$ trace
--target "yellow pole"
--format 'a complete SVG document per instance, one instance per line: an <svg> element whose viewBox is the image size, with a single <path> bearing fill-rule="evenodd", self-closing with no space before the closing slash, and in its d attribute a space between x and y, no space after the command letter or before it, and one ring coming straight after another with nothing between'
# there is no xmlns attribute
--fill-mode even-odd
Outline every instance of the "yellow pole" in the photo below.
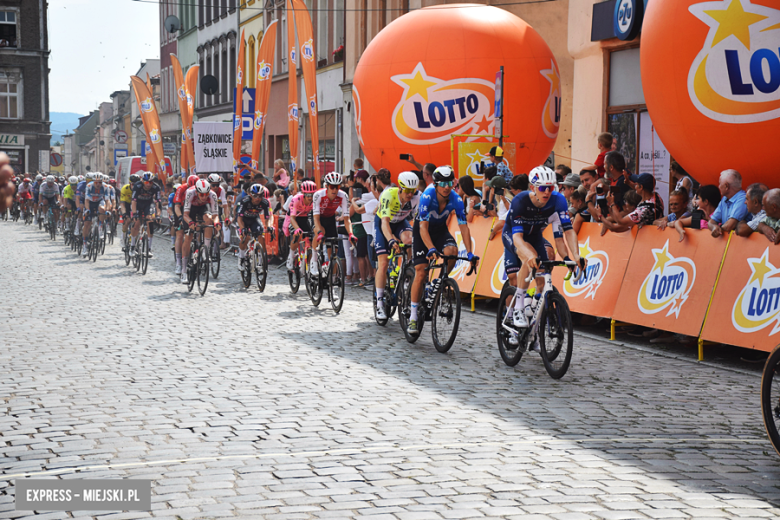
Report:
<svg viewBox="0 0 780 520"><path fill-rule="evenodd" d="M729 237L721 261L715 283L714 283L704 320L701 327L698 340L698 361L704 361L703 350L704 341L702 337L703 330L706 324L712 304L714 300L714 295L722 272L726 257L734 231L729 233Z"/></svg>

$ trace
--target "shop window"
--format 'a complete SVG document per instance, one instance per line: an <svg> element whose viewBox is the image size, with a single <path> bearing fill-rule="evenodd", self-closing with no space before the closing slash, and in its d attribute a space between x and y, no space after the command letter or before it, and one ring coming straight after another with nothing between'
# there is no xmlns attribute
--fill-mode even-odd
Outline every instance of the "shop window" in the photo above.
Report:
<svg viewBox="0 0 780 520"><path fill-rule="evenodd" d="M0 10L0 47L17 47L17 13L14 11Z"/></svg>
<svg viewBox="0 0 780 520"><path fill-rule="evenodd" d="M609 106L644 105L645 101L641 80L640 63L640 52L638 47L630 49L612 52L610 56Z"/></svg>
<svg viewBox="0 0 780 520"><path fill-rule="evenodd" d="M16 70L0 69L0 118L11 119L22 119L22 78L21 71Z"/></svg>

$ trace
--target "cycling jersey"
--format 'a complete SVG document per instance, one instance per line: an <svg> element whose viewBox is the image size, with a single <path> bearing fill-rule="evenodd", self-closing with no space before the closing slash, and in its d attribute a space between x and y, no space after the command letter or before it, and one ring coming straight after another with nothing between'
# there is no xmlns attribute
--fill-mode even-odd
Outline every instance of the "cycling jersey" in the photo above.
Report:
<svg viewBox="0 0 780 520"><path fill-rule="evenodd" d="M530 200L531 192L523 192L513 198L505 223L503 233L508 237L510 242L513 235L520 233L526 236L536 233L541 233L549 224L553 225L554 237L559 238L563 236L563 232L572 229L571 221L565 196L558 192L553 192L551 197L543 207L538 207Z"/></svg>
<svg viewBox="0 0 780 520"><path fill-rule="evenodd" d="M40 186L40 182L39 184L36 180L32 185L32 193L37 196L39 192Z"/></svg>
<svg viewBox="0 0 780 520"><path fill-rule="evenodd" d="M18 194L20 195L28 193L31 193L32 189L32 187L30 183L20 183L18 187Z"/></svg>
<svg viewBox="0 0 780 520"><path fill-rule="evenodd" d="M174 205L178 204L183 206L186 196L186 194L189 188L187 184L182 184L175 192L173 200Z"/></svg>
<svg viewBox="0 0 780 520"><path fill-rule="evenodd" d="M429 222L429 225L438 226L445 226L448 218L451 213L455 213L459 225L465 225L467 222L462 199L453 189L450 193L443 211L438 208L438 199L435 186L430 186L425 190L421 196L416 221Z"/></svg>
<svg viewBox="0 0 780 520"><path fill-rule="evenodd" d="M401 205L399 187L390 187L383 191L380 197L379 208L377 215L380 219L389 218L391 223L396 223L407 219L411 214L413 216L419 205L420 199L419 193L415 193L411 200L402 206Z"/></svg>
<svg viewBox="0 0 780 520"><path fill-rule="evenodd" d="M45 182L40 186L39 191L40 195L46 198L51 198L60 195L60 191L59 187L55 182L50 185Z"/></svg>
<svg viewBox="0 0 780 520"><path fill-rule="evenodd" d="M106 196L107 201L111 202L115 202L116 200L116 192L113 186L109 185L105 185L105 186L107 190L107 198Z"/></svg>
<svg viewBox="0 0 780 520"><path fill-rule="evenodd" d="M347 194L342 190L338 190L337 195L331 200L327 195L327 189L323 188L314 193L312 206L313 206L313 215L319 215L323 217L335 217L337 208L341 208L343 214L348 216Z"/></svg>
<svg viewBox="0 0 780 520"><path fill-rule="evenodd" d="M154 202L160 202L160 189L156 184L152 183L148 190L145 186L143 182L139 181L133 188L133 201L135 201L137 205L148 205Z"/></svg>
<svg viewBox="0 0 780 520"><path fill-rule="evenodd" d="M175 194L176 193L172 192L168 195L168 202L167 207L172 209L174 204L173 201Z"/></svg>
<svg viewBox="0 0 780 520"><path fill-rule="evenodd" d="M188 212L192 209L205 207L207 212L213 215L218 212L216 194L212 191L207 192L209 196L204 200L201 200L198 196L196 188L192 187L187 190L184 201L183 210L184 213Z"/></svg>
<svg viewBox="0 0 780 520"><path fill-rule="evenodd" d="M76 190L76 194L79 201L83 203L84 202L84 198L87 185L87 181L82 181L78 183Z"/></svg>
<svg viewBox="0 0 780 520"><path fill-rule="evenodd" d="M133 194L133 189L132 185L128 183L121 188L120 195L120 201L128 203L132 202Z"/></svg>
<svg viewBox="0 0 780 520"><path fill-rule="evenodd" d="M221 187L216 187L218 188L212 188L211 191L212 191L216 194L218 202L219 202L220 206L226 205L227 204L226 193Z"/></svg>
<svg viewBox="0 0 780 520"><path fill-rule="evenodd" d="M238 204L236 211L237 217L241 217L242 219L253 218L259 218L263 213L268 220L269 216L269 201L263 198L258 204L253 203L251 199L247 197ZM248 224L245 220L244 225Z"/></svg>
<svg viewBox="0 0 780 520"><path fill-rule="evenodd" d="M108 196L108 191L105 185L101 185L99 188L95 186L94 182L90 182L87 186L84 195L85 199L93 203L106 200Z"/></svg>
<svg viewBox="0 0 780 520"><path fill-rule="evenodd" d="M306 216L312 211L313 205L313 200L307 204L305 197L303 193L299 193L290 199L288 215L294 217Z"/></svg>
<svg viewBox="0 0 780 520"><path fill-rule="evenodd" d="M75 200L75 191L72 185L68 184L70 185L66 185L62 192L62 194L63 198L71 200Z"/></svg>

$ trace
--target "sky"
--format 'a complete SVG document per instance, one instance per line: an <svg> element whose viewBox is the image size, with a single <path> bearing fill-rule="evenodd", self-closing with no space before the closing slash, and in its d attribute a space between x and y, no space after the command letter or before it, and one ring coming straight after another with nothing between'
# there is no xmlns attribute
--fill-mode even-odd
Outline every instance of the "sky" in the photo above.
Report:
<svg viewBox="0 0 780 520"><path fill-rule="evenodd" d="M99 103L111 100L109 96L115 91L129 89L130 76L138 71L142 62L148 59L159 59L160 53L159 28L159 4L155 2L140 2L132 0L50 0L48 7L49 44L51 51L49 62L50 71L50 112L75 112L85 115L96 108Z"/></svg>

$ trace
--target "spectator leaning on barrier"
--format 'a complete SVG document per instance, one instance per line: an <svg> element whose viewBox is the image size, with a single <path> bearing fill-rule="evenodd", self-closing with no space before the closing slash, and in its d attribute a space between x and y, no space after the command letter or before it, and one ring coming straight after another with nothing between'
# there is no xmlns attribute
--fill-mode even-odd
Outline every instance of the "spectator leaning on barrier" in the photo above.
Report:
<svg viewBox="0 0 780 520"><path fill-rule="evenodd" d="M582 183L578 174L569 173L559 185L559 190L566 198L569 204L569 208L570 214L572 209L570 197L572 193L576 191Z"/></svg>
<svg viewBox="0 0 780 520"><path fill-rule="evenodd" d="M598 178L598 176L595 169L584 168L580 171L579 178L582 185L586 191L586 193L590 190L594 183Z"/></svg>
<svg viewBox="0 0 780 520"><path fill-rule="evenodd" d="M618 212L622 218L636 210L637 206L642 202L641 196L634 190L630 190L625 193L623 208ZM613 218L610 216L601 220L603 225L601 231L601 236L605 235L607 231L618 232L624 232L629 230L632 226L616 223Z"/></svg>
<svg viewBox="0 0 780 520"><path fill-rule="evenodd" d="M652 174L644 173L637 176L632 176L632 180L636 185L636 191L641 198L641 202L637 206L635 210L625 215L621 215L621 210L615 202L616 194L611 191L607 196L607 203L611 217L615 224L622 225L630 228L635 225L640 226L651 224L659 217L655 199L655 180ZM612 223L604 225L610 226Z"/></svg>
<svg viewBox="0 0 780 520"><path fill-rule="evenodd" d="M475 215L473 207L481 202L481 196L474 187L474 182L472 176L463 176L458 181L458 185L457 192L464 201L464 203L466 210L468 223L472 221Z"/></svg>
<svg viewBox="0 0 780 520"><path fill-rule="evenodd" d="M742 181L742 177L736 170L731 169L722 171L718 186L722 198L717 208L710 219L708 226L711 232L713 237L718 237L725 233L735 230L738 223L747 215L747 207L745 201L745 192L741 189Z"/></svg>
<svg viewBox="0 0 780 520"><path fill-rule="evenodd" d="M689 205L688 192L684 189L676 190L670 194L669 203L669 214L655 221L655 223L661 230L665 229L668 225L681 218L687 217L691 214L688 210Z"/></svg>
<svg viewBox="0 0 780 520"><path fill-rule="evenodd" d="M585 192L578 189L571 194L570 201L570 209L569 211L571 216L573 228L576 233L578 233L583 223L592 221L587 209L587 205L585 201Z"/></svg>
<svg viewBox="0 0 780 520"><path fill-rule="evenodd" d="M498 146L494 146L489 151L490 160L497 170L498 175L502 176L507 184L511 181L513 174L504 160L504 153L502 148Z"/></svg>
<svg viewBox="0 0 780 520"><path fill-rule="evenodd" d="M764 195L768 190L767 186L761 183L754 183L749 186L746 191L746 200L747 214L738 224L736 230L736 234L743 237L750 236L753 232L757 231L760 223L766 214L763 208L763 199Z"/></svg>
<svg viewBox="0 0 780 520"><path fill-rule="evenodd" d="M697 195L694 198L694 209L691 213L691 217L686 217L679 219L674 222L674 226L680 236L679 241L685 240L685 228L702 229L708 229L709 220L721 201L721 196L719 188L714 185L706 185L699 188Z"/></svg>
<svg viewBox="0 0 780 520"><path fill-rule="evenodd" d="M764 194L763 201L763 206L765 215L759 224L758 229L761 232L772 242L776 244L780 243L780 189L775 188L768 191Z"/></svg>
<svg viewBox="0 0 780 520"><path fill-rule="evenodd" d="M503 177L497 176L491 180L491 188L494 194L492 202L495 208L496 220L493 224L488 240L492 240L500 235L503 229L509 209L511 199L506 196L507 184Z"/></svg>
<svg viewBox="0 0 780 520"><path fill-rule="evenodd" d="M694 187L694 183L691 177L687 173L676 161L672 161L670 169L672 180L676 183L675 190L685 190L687 193L689 198L689 202L692 202Z"/></svg>

